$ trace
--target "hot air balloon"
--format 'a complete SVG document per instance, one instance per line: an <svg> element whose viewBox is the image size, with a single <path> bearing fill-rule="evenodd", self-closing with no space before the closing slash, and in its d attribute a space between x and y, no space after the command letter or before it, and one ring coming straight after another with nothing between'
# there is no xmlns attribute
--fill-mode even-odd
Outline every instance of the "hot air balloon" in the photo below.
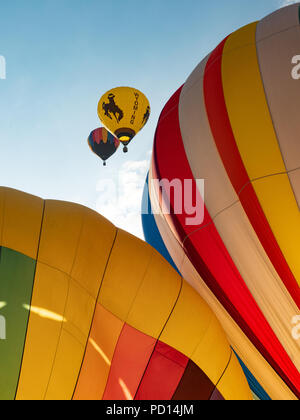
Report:
<svg viewBox="0 0 300 420"><path fill-rule="evenodd" d="M251 393L246 380L221 326L205 302L154 249L144 242L117 228L97 213L77 204L43 199L3 187L0 190L0 273L1 319L6 321L6 340L0 340L0 399L35 400L102 399L106 400L191 399L252 399Z"/></svg>
<svg viewBox="0 0 300 420"><path fill-rule="evenodd" d="M300 397L300 339L292 333L300 309L300 211L300 119L298 113L300 106L300 90L295 55L299 48L300 32L299 3L277 11L259 22L248 25L230 35L198 65L186 82L172 97L163 109L156 132L152 162L149 175L150 198L155 222L161 237L176 267L183 276L201 295L214 311L225 330L232 346L242 362L272 399L296 399ZM175 211L178 206L171 188L166 188L159 183L162 179L179 181L184 192L184 182L190 179L193 187L193 199L204 212L204 220L193 225L186 200L192 198L181 192L181 212ZM197 180L205 179L205 194L197 186ZM167 199L170 209L169 213L163 210ZM171 142L173 153L168 151Z"/></svg>
<svg viewBox="0 0 300 420"><path fill-rule="evenodd" d="M120 141L104 128L97 128L91 132L88 138L88 143L92 151L99 157L104 161L102 165L106 166L106 160L112 156L117 150L120 144Z"/></svg>
<svg viewBox="0 0 300 420"><path fill-rule="evenodd" d="M150 116L150 105L148 100L143 93L136 89L128 87L119 87L110 90L101 97L98 106L98 115L103 125L121 141L124 146L125 154L128 150L127 146L138 132L145 126Z"/></svg>

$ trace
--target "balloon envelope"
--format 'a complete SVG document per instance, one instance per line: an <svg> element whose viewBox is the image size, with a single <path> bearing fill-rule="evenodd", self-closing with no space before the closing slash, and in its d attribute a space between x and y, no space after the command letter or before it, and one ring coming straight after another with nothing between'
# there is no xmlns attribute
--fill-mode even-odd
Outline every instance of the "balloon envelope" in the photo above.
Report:
<svg viewBox="0 0 300 420"><path fill-rule="evenodd" d="M98 106L98 115L103 125L121 141L124 145L126 147L136 134L144 127L148 120L150 115L150 105L148 100L144 94L138 90L130 87L119 87L110 90L101 97Z"/></svg>
<svg viewBox="0 0 300 420"><path fill-rule="evenodd" d="M88 143L92 151L99 157L103 160L105 165L106 160L112 156L117 150L120 144L120 141L104 128L98 128L93 130L88 138Z"/></svg>
<svg viewBox="0 0 300 420"><path fill-rule="evenodd" d="M0 274L1 320L6 322L6 339L0 341L0 399L36 400L101 399L109 400L222 399L251 399L250 389L222 328L206 303L169 265L154 249L144 242L117 228L97 213L81 205L40 198L7 188L0 188Z"/></svg>
<svg viewBox="0 0 300 420"><path fill-rule="evenodd" d="M170 263L177 272L179 272L168 250L167 249L159 230L153 212L149 195L148 175L146 180L143 194L142 209L142 222L144 235L146 242L152 246ZM247 378L248 382L255 397L260 400L270 400L269 396L244 363L238 358L239 361Z"/></svg>
<svg viewBox="0 0 300 420"><path fill-rule="evenodd" d="M199 292L214 310L226 331L232 345L242 361L249 369L272 399L294 399L300 397L300 339L299 335L300 281L300 144L299 140L300 120L298 111L300 107L299 81L295 75L295 52L300 45L299 4L281 9L257 23L247 25L229 36L197 66L186 82L166 104L157 127L152 164L149 175L150 195L155 221L166 246L178 270ZM157 179L175 180L183 187L188 179L193 187L193 200L197 199L197 208L204 208L204 222L191 223L190 204L180 195L182 211L177 213L178 205L173 195L166 188L163 195L158 187ZM171 214L162 211L165 200L170 202ZM205 193L198 188L197 180L205 179ZM173 153L168 151L172 142Z"/></svg>

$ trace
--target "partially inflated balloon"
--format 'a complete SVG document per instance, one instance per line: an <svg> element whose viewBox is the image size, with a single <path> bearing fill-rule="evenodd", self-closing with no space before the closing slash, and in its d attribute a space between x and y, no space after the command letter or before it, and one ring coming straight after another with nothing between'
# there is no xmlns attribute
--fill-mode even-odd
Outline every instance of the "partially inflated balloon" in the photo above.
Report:
<svg viewBox="0 0 300 420"><path fill-rule="evenodd" d="M148 120L150 115L150 105L148 100L143 93L136 89L128 87L120 87L112 89L102 96L98 105L98 114L101 121L105 127L117 137L124 144L124 152L127 152L127 146L136 134L144 127Z"/></svg>
<svg viewBox="0 0 300 420"><path fill-rule="evenodd" d="M152 165L149 177L151 204L155 214L154 218L164 243L179 271L201 294L217 314L234 348L242 360L272 399L291 399L300 397L300 340L297 333L300 305L300 143L299 139L300 125L299 111L300 107L299 54L300 36L299 3L279 10L259 22L248 25L231 34L197 66L184 85L172 97L163 110L156 132ZM182 187L190 180L194 190L193 202L198 202L197 209L204 208L204 220L193 223L189 209L193 207L186 199L179 203L167 188L162 195L157 179L174 180ZM197 180L205 179L205 195L198 187ZM166 202L170 202L171 214L166 214L163 209ZM170 142L174 151L170 155ZM180 205L183 211L176 211Z"/></svg>
<svg viewBox="0 0 300 420"><path fill-rule="evenodd" d="M93 130L88 138L88 143L92 151L99 157L104 161L103 165L106 166L106 160L112 156L117 150L120 144L120 141L104 128L98 128L95 130Z"/></svg>
<svg viewBox="0 0 300 420"><path fill-rule="evenodd" d="M117 228L97 213L81 205L51 200L45 200L7 188L0 188L0 348L0 400L15 399L21 400L94 399L116 400L223 399L247 399L252 397L246 380L221 326L206 303L172 268L154 249L144 242Z"/></svg>

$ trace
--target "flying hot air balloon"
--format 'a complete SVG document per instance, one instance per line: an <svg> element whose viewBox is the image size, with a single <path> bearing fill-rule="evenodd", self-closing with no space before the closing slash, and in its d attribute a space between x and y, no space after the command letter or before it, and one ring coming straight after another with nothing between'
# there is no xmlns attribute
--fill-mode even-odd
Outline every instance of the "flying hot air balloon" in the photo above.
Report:
<svg viewBox="0 0 300 420"><path fill-rule="evenodd" d="M150 105L148 100L144 94L138 90L130 87L119 87L110 90L101 97L98 106L98 115L103 125L121 141L124 147L125 154L128 150L127 146L135 136L146 124L150 116Z"/></svg>
<svg viewBox="0 0 300 420"><path fill-rule="evenodd" d="M97 128L91 132L88 138L88 143L92 151L99 157L103 160L103 165L106 166L106 160L112 156L117 150L120 144L120 141L104 128Z"/></svg>
<svg viewBox="0 0 300 420"><path fill-rule="evenodd" d="M179 271L206 300L217 315L227 334L232 346L257 381L272 399L300 399L300 340L295 330L300 311L300 137L300 87L298 58L300 37L299 3L279 10L258 22L246 26L231 34L197 66L183 86L173 95L163 110L156 132L153 157L149 175L149 189L155 223L172 260ZM191 217L183 201L181 213L174 210L179 207L174 197L165 187L163 194L158 181L175 179L183 186L186 180L191 180L194 189L193 194L204 211L204 221L196 224L190 223ZM205 179L205 194L198 188L197 180ZM170 206L169 214L163 210L166 201ZM168 153L171 141L174 153Z"/></svg>
<svg viewBox="0 0 300 420"><path fill-rule="evenodd" d="M151 246L116 227L97 213L81 205L52 200L43 200L37 197L7 188L0 187L0 280L1 319L6 322L6 340L0 338L0 400L100 400L146 400L150 399L175 400L195 399L199 400L240 399L253 399L248 384L221 326L206 303Z"/></svg>

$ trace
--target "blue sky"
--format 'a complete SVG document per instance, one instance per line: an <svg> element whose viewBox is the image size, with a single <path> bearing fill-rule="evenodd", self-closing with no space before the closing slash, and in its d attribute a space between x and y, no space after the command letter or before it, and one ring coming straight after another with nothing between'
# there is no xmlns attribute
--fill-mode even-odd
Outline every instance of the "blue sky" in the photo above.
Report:
<svg viewBox="0 0 300 420"><path fill-rule="evenodd" d="M44 197L79 202L102 213L121 227L141 236L140 220L138 216L141 196L141 184L147 170L157 120L164 104L176 89L183 83L194 68L226 35L244 25L261 18L290 1L280 0L217 0L213 1L195 0L105 0L13 0L0 5L0 55L6 58L6 80L0 80L0 184ZM100 125L97 115L97 104L101 95L109 89L121 85L133 86L144 92L151 102L152 114L148 125L136 138L130 146L130 153L125 156L119 148L118 154L111 158L105 170L101 163L89 150L86 140L89 132ZM115 200L114 185L118 185L119 199Z"/></svg>

